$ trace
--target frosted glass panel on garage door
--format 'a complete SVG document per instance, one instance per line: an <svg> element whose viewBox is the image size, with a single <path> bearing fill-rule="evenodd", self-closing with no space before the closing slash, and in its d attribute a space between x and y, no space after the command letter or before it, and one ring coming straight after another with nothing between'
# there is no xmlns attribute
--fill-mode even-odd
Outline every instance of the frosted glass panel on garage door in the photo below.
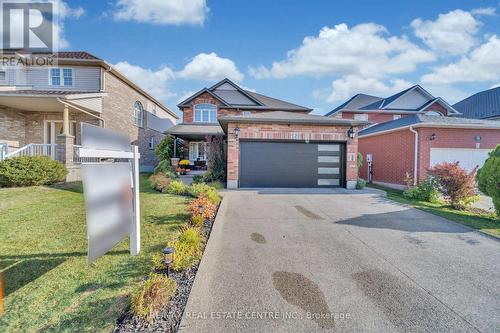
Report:
<svg viewBox="0 0 500 333"><path fill-rule="evenodd" d="M476 166L482 167L484 163L488 156L488 153L492 150L486 149L477 149L435 148L431 148L430 157L430 165L431 167L437 164L445 162L450 162L450 163L458 161L460 166L466 170L469 171L473 170Z"/></svg>

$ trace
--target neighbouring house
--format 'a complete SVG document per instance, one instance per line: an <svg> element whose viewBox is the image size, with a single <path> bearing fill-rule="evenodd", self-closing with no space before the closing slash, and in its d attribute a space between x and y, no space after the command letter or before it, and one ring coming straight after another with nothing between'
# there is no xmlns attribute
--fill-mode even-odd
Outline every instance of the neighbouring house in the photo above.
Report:
<svg viewBox="0 0 500 333"><path fill-rule="evenodd" d="M222 136L226 142L227 160L227 188L251 187L354 187L357 179L357 170L356 161L358 140L356 131L367 122L350 119L340 119L309 115L311 109L243 89L228 79L224 79L211 87L199 91L178 105L183 115L183 123L171 128L166 132L183 140L185 147L185 155L193 165L203 163L207 158L206 141L215 136Z"/></svg>
<svg viewBox="0 0 500 333"><path fill-rule="evenodd" d="M469 171L478 166L482 166L488 155L500 142L500 122L456 117L445 117L418 113L407 117L371 126L359 132L359 150L365 159L360 172L360 177L371 180L375 183L396 188L404 188L406 176L409 175L417 183L426 178L429 169L436 164L444 162L459 162L461 167ZM371 159L371 177L368 165Z"/></svg>
<svg viewBox="0 0 500 333"><path fill-rule="evenodd" d="M142 171L150 171L158 163L153 149L165 136L164 131L176 123L177 115L105 61L85 52L58 52L56 67L25 66L13 68L0 68L0 142L3 148L1 158L25 155L47 155L64 163L69 171L68 180L79 179L79 158L75 153L80 141L80 123L85 122L118 131L129 136L132 144L138 145L141 154L140 165ZM41 57L41 54L34 54L32 58Z"/></svg>
<svg viewBox="0 0 500 333"><path fill-rule="evenodd" d="M456 116L461 114L440 97L435 97L419 85L416 85L386 98L379 97L363 94L358 94L328 113L324 116L345 119L352 119L366 121L372 124L381 123L418 114L449 116Z"/></svg>
<svg viewBox="0 0 500 333"><path fill-rule="evenodd" d="M496 87L491 89L479 92L453 105L454 108L462 114L462 117L468 118L479 119L500 120L500 87Z"/></svg>

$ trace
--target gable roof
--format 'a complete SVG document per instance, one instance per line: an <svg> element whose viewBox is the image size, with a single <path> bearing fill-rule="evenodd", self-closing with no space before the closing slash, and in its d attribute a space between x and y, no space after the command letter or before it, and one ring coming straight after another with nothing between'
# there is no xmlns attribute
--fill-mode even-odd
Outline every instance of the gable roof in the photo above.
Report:
<svg viewBox="0 0 500 333"><path fill-rule="evenodd" d="M191 101L203 93L208 93L223 103L221 107L230 108L261 110L273 110L310 112L312 109L288 102L271 97L246 90L242 88L227 78L209 88L205 88L199 91L177 105L180 108L189 106Z"/></svg>
<svg viewBox="0 0 500 333"><path fill-rule="evenodd" d="M411 126L414 127L440 127L463 128L475 128L496 129L500 130L500 122L488 120L469 119L458 117L450 117L436 116L421 114L417 114L391 121L378 124L365 128L359 132L359 137L369 136L386 132L403 129Z"/></svg>
<svg viewBox="0 0 500 333"><path fill-rule="evenodd" d="M358 93L345 102L326 114L324 115L326 116L330 116L338 112L343 109L358 109L362 107L373 103L379 101L383 100L383 98L375 96L365 94L361 93Z"/></svg>
<svg viewBox="0 0 500 333"><path fill-rule="evenodd" d="M468 97L461 101L453 105L453 107L462 113L463 117L467 118L484 119L492 118L496 117L500 117L500 87L494 88L479 92L473 95Z"/></svg>
<svg viewBox="0 0 500 333"><path fill-rule="evenodd" d="M447 109L449 114L460 114L454 108L440 97L435 97L419 85L415 85L386 98L381 98L373 96L362 94L355 95L355 96L326 115L328 116L342 110L351 111L384 112L382 111L395 112L417 113L425 111L425 108L435 103L438 103L442 106ZM391 107L393 104L404 96L412 92L413 91L417 91L427 99L420 105L403 108L399 107ZM368 103L361 103L361 101L368 101Z"/></svg>

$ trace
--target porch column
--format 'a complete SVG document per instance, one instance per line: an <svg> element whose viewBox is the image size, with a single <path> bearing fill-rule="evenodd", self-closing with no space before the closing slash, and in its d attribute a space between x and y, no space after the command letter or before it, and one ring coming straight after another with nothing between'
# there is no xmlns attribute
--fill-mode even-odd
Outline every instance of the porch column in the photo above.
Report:
<svg viewBox="0 0 500 333"><path fill-rule="evenodd" d="M70 122L69 115L69 107L66 105L64 105L63 114L63 132L64 133L57 135L56 139L57 149L56 148L57 154L57 159L67 166L73 165L73 150L74 136L70 134L69 126Z"/></svg>

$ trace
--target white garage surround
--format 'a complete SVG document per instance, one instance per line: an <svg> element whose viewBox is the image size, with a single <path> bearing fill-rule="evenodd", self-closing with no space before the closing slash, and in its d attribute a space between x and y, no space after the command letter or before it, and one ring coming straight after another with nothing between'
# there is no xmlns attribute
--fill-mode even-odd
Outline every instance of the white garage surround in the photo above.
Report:
<svg viewBox="0 0 500 333"><path fill-rule="evenodd" d="M430 153L430 168L437 164L445 162L449 162L450 163L458 161L460 166L466 170L470 172L477 166L482 167L491 149L481 149L459 148L431 148Z"/></svg>

